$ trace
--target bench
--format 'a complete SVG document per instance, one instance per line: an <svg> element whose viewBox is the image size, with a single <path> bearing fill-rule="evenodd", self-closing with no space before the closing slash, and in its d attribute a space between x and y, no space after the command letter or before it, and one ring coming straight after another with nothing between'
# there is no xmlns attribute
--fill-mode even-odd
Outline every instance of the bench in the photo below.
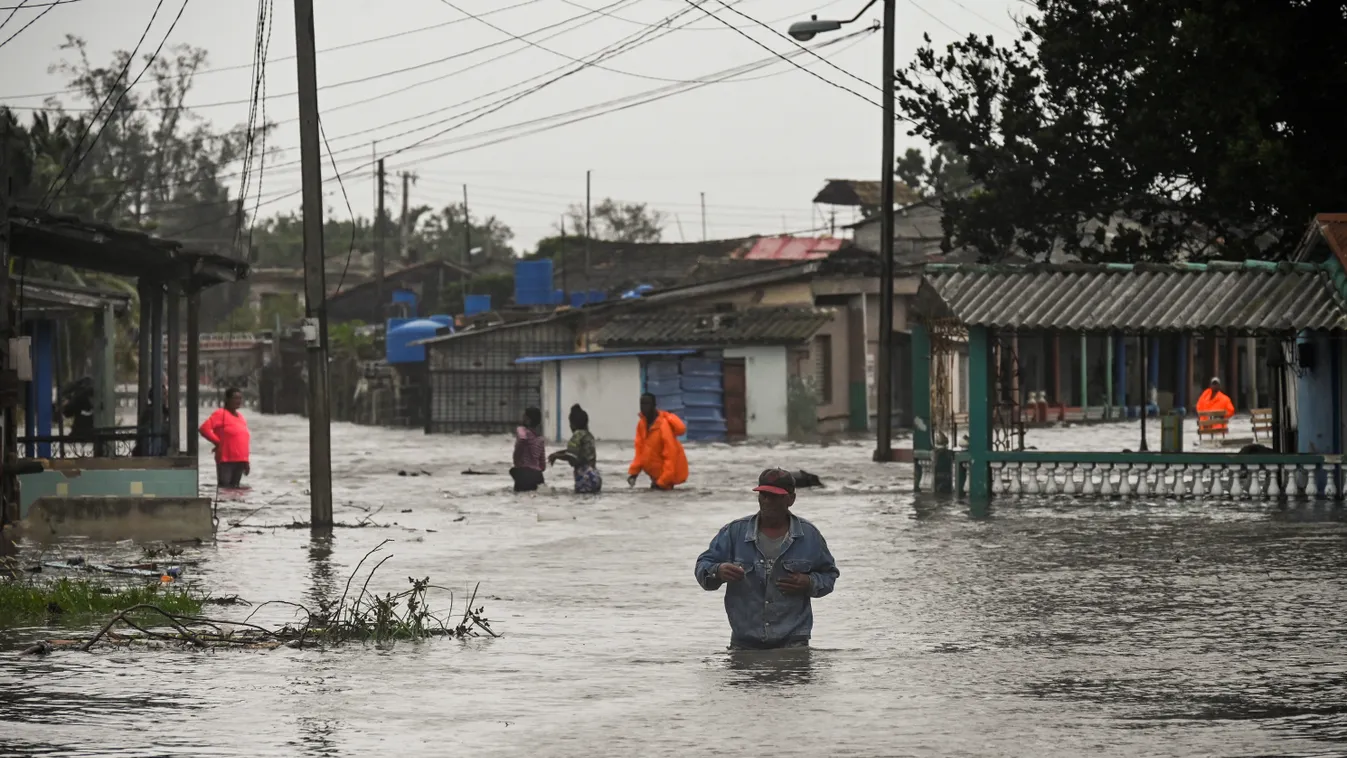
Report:
<svg viewBox="0 0 1347 758"><path fill-rule="evenodd" d="M1199 443L1206 438L1214 442L1218 437L1224 439L1228 434L1228 426L1229 418L1224 411L1211 411L1207 412L1199 412L1197 418Z"/></svg>
<svg viewBox="0 0 1347 758"><path fill-rule="evenodd" d="M1272 409L1268 408L1252 409L1251 414L1252 428L1255 440L1260 441L1266 438L1270 440L1272 436Z"/></svg>

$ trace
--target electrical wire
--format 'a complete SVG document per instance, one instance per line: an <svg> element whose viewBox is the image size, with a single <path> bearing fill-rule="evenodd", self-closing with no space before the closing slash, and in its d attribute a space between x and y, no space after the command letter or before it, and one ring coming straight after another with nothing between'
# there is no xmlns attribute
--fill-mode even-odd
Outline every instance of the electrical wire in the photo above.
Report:
<svg viewBox="0 0 1347 758"><path fill-rule="evenodd" d="M440 0L441 3L466 16L473 19L490 28L515 40L556 56L564 58L574 63L584 64L583 60L555 50L538 43L517 35L485 19L471 13L454 4L451 0ZM593 63L587 65L593 68L617 74L640 79L670 83L683 83L689 80L636 73ZM585 7L574 3L568 3L581 8Z"/></svg>
<svg viewBox="0 0 1347 758"><path fill-rule="evenodd" d="M0 48L2 48L54 9L59 3L53 3L46 6L44 10L15 32L9 37L0 43ZM17 7L11 11L11 17L18 11ZM8 23L8 17L5 23Z"/></svg>
<svg viewBox="0 0 1347 758"><path fill-rule="evenodd" d="M485 136L508 133L521 127L539 126L558 119L570 119L559 123L534 129L518 135L522 137L655 101L755 71L779 63L781 55L774 55L725 70L685 85L668 85L578 108L441 141L420 141L386 154L384 158L413 149L456 144ZM863 36L873 33L874 29L864 28L850 34L837 37L815 46L816 51L836 46L844 49L859 42ZM377 163L377 159L362 159L363 163L347 170L347 173L368 168ZM501 100L455 117L462 118L498 105ZM330 152L334 155L364 149L363 145ZM277 168L298 165L299 160L271 167L274 172ZM465 120L441 133L466 125L469 121ZM290 192L273 199L278 200L298 193ZM494 144L514 138L507 137L489 144ZM801 52L793 51L788 56L799 56ZM772 75L778 75L792 72L787 70Z"/></svg>
<svg viewBox="0 0 1347 758"><path fill-rule="evenodd" d="M932 19L952 32L957 35L962 35L960 31L919 4L914 0L906 0L919 11Z"/></svg>
<svg viewBox="0 0 1347 758"><path fill-rule="evenodd" d="M20 9L32 9L48 7L54 7L60 5L66 5L83 1L81 0L49 0L48 2L32 3L24 0L17 5L13 6L0 6L0 10L7 10L16 11ZM0 27L3 27L4 23L0 23Z"/></svg>
<svg viewBox="0 0 1347 758"><path fill-rule="evenodd" d="M317 54L325 54L376 43L411 35L435 30L472 20L467 18L459 18L436 24L423 26L374 38L369 38L318 50ZM252 63L204 69L187 74L178 75L184 78L248 69L252 69ZM80 89L67 89L55 91L2 96L6 99L24 99L53 97L68 94L78 94ZM485 11L479 15L488 16L506 12L538 3L544 0L523 0L512 5ZM296 59L294 54L273 59L273 62L282 62ZM41 7L36 5L28 5L29 8ZM25 7L21 4L13 8ZM66 2L74 2L77 0L66 0Z"/></svg>
<svg viewBox="0 0 1347 758"><path fill-rule="evenodd" d="M354 249L356 220L342 176L335 163L320 117L318 123L322 139L348 211L351 227L351 234L344 266L334 296L340 293L349 268ZM382 218L376 222L382 225Z"/></svg>
<svg viewBox="0 0 1347 758"><path fill-rule="evenodd" d="M732 29L741 36L775 55L781 56L781 54L755 38L721 18L711 11L701 6L694 0L684 0L685 2ZM866 96L850 88L826 78L819 74L796 63L791 61L794 66L825 83L849 93L879 108L880 104ZM724 0L717 0L721 5L733 10ZM796 46L807 50L802 46ZM856 77L848 72L850 76ZM710 0L703 0L704 3Z"/></svg>
<svg viewBox="0 0 1347 758"><path fill-rule="evenodd" d="M716 0L726 9L755 24L764 28L785 40L799 49L807 50L807 48L788 35L782 33L772 25L763 22L733 7L722 0ZM882 93L883 88L825 59L819 58L827 65L845 75Z"/></svg>
<svg viewBox="0 0 1347 758"><path fill-rule="evenodd" d="M343 87L370 82L430 67L475 54L487 50L513 43L513 39L505 39L450 54L434 60L320 86L317 91L327 91ZM324 109L329 113L341 109L366 105L370 102L404 92L414 88L441 81L464 72L521 52L523 47L480 63L398 89L384 91L370 97L335 108ZM250 104L250 99L243 99L184 105L179 108L185 110L197 110ZM560 27L585 18L590 13L575 16L537 28L521 36L530 36ZM273 99L287 99L297 97L298 90L268 96ZM597 15L589 20L563 32L568 33L601 19ZM47 106L7 106L15 109L32 110L45 110ZM159 106L146 108L143 110L176 110L180 106ZM616 0L605 7L610 7L635 2L640 0ZM66 109L71 112L80 112L89 109Z"/></svg>
<svg viewBox="0 0 1347 758"><path fill-rule="evenodd" d="M512 85L507 86L496 92L480 95L458 103L399 120L400 123L456 109L489 98L502 92L510 90L541 79L551 74L564 71L568 68L570 64L564 64L546 72L523 80ZM682 27L673 27L665 30L663 34L645 39L640 38L649 34L649 29L657 30L663 26L662 24L657 27L652 25L645 33L631 35L590 55L602 55L612 51L612 55L626 50L614 51L610 49L625 44L629 45L625 48L628 50L647 43L674 31L678 31ZM409 135L421 130L439 126L459 118L465 114L461 114L436 121L422 126L404 130L396 134L380 136L383 141ZM377 126L338 136L333 139L339 140L378 131L386 128L392 124L381 124ZM451 75L473 69L500 59L514 53L509 53L471 65L450 74ZM346 108L368 103L369 99L363 101L355 102L326 109L327 113ZM333 151L338 154L351 152L355 150L363 150L365 145L341 149ZM676 20L680 16L691 13L685 9L672 14L668 19ZM273 169L283 167L299 165L299 160L275 165ZM611 7L630 2L634 0L619 0L606 7ZM232 178L240 175L238 173L220 175L220 178ZM561 31L544 39L557 36L575 29ZM684 80L689 83L699 82L705 80ZM536 91L551 82L547 82L532 91ZM276 123L287 123L296 119L292 119ZM395 92L385 92L384 95L395 94ZM742 0L732 0L732 2L742 2ZM592 20L580 25L588 25ZM474 110L467 113L471 114L478 111Z"/></svg>
<svg viewBox="0 0 1347 758"><path fill-rule="evenodd" d="M61 181L67 169L71 169L70 173L72 177L83 159L80 153L84 141L89 135L102 112L124 79L162 8L164 0L158 0L153 12L134 49L127 57L126 61L111 85L97 111L90 118L79 138L74 144L71 154L53 181L44 193L40 205L44 210L49 207L48 196L53 200L70 180ZM130 87L126 87L120 91L117 102L109 113L98 133L107 127L112 115Z"/></svg>
<svg viewBox="0 0 1347 758"><path fill-rule="evenodd" d="M0 8L0 10L8 10L12 11L6 17L3 22L0 22L0 31L13 19L18 10L25 8L28 4L30 0L21 0L20 4L13 6L7 6L3 8Z"/></svg>

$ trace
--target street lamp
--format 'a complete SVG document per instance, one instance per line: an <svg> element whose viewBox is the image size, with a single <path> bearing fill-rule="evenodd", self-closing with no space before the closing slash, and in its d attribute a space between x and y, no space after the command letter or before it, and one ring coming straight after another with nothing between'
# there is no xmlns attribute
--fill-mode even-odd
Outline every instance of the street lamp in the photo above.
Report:
<svg viewBox="0 0 1347 758"><path fill-rule="evenodd" d="M879 349L877 364L877 445L874 455L874 461L887 462L892 461L892 346L894 291L894 222L895 60L895 32L896 0L883 0L882 147L880 213L881 217ZM789 33L795 40L806 41L819 34L838 30L845 25L856 21L879 0L870 0L861 11L849 20L821 20L816 17L790 25Z"/></svg>

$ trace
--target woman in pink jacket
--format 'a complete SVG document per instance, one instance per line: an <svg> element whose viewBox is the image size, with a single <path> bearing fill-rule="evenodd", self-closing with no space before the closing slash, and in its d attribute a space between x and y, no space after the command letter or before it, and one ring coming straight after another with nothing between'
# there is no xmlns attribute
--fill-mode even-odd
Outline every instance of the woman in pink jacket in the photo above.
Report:
<svg viewBox="0 0 1347 758"><path fill-rule="evenodd" d="M214 452L217 468L217 487L239 489L243 475L249 474L250 433L246 421L239 411L243 403L243 396L238 388L230 387L225 391L224 406L213 413L200 427L200 434L215 446Z"/></svg>

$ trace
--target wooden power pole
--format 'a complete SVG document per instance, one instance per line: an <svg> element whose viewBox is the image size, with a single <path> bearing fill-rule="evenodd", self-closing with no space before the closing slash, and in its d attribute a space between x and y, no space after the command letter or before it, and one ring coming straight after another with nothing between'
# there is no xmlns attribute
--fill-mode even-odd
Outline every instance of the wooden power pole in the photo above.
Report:
<svg viewBox="0 0 1347 758"><path fill-rule="evenodd" d="M331 434L328 371L328 332L324 266L322 173L319 134L319 116L316 76L313 0L294 0L300 125L305 298L305 317L303 330L306 343L309 398L311 528L315 530L332 528Z"/></svg>
<svg viewBox="0 0 1347 758"><path fill-rule="evenodd" d="M385 286L386 259L385 213L386 179L385 164L384 159L379 159L377 165L377 201L375 222L376 248L375 252L377 292L376 298L376 314L377 323L383 323L387 313L387 306Z"/></svg>

